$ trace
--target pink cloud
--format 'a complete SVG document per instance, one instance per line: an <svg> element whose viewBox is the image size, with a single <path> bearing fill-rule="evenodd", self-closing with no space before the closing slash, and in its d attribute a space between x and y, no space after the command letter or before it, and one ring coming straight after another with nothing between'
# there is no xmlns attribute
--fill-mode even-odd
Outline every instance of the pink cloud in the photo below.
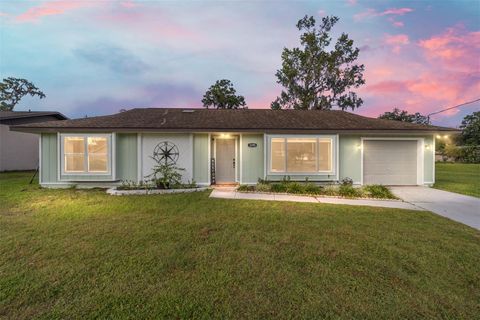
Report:
<svg viewBox="0 0 480 320"><path fill-rule="evenodd" d="M419 45L423 50L424 55L430 60L437 63L441 63L443 66L451 68L453 67L467 72L470 71L480 72L479 54L480 50L480 31L468 32L461 27L456 28L449 28L442 34L431 37L431 38L419 41Z"/></svg>
<svg viewBox="0 0 480 320"><path fill-rule="evenodd" d="M356 0L347 0L347 3L352 6L356 5L358 1Z"/></svg>
<svg viewBox="0 0 480 320"><path fill-rule="evenodd" d="M363 62L366 66L365 77L368 84L359 90L359 94L364 98L365 104L358 112L370 116L377 116L396 107L412 112L418 112L426 114L467 101L476 99L480 90L480 64L478 59L479 45L479 32L473 32L457 27L448 29L444 32L413 44L408 37L396 36L385 36L384 41L389 49L397 45L402 46L408 45L408 51L401 55L389 55L385 60L379 60L378 56L366 57ZM443 113L434 117L434 123L451 125L457 123L454 116L456 112L470 112L471 107L463 107L454 113ZM378 50L382 50L381 46Z"/></svg>
<svg viewBox="0 0 480 320"><path fill-rule="evenodd" d="M386 81L378 82L378 83L368 86L368 90L373 93L379 94L392 93L399 92L403 91L407 89L407 84L403 81L388 80Z"/></svg>
<svg viewBox="0 0 480 320"><path fill-rule="evenodd" d="M140 6L140 4L131 0L127 0L129 1L124 1L120 3L121 6L125 8L135 8Z"/></svg>
<svg viewBox="0 0 480 320"><path fill-rule="evenodd" d="M408 35L404 34L400 34L396 35L386 35L384 38L384 43L388 45L392 48L392 52L397 53L401 51L402 46L409 44L409 39Z"/></svg>
<svg viewBox="0 0 480 320"><path fill-rule="evenodd" d="M15 20L22 23L27 22L33 22L37 21L46 16L55 15L60 15L72 10L85 7L91 6L93 3L89 1L50 1L28 9L27 11L17 16Z"/></svg>
<svg viewBox="0 0 480 320"><path fill-rule="evenodd" d="M408 8L404 7L406 8L393 8L387 9L383 11L378 11L374 9L370 8L363 12L357 13L359 14L354 15L354 20L361 20L366 18L382 16L401 16L414 11L412 8Z"/></svg>
<svg viewBox="0 0 480 320"><path fill-rule="evenodd" d="M408 35L404 34L400 34L396 35L386 35L384 39L385 43L389 45L404 45L409 44L409 39Z"/></svg>
<svg viewBox="0 0 480 320"><path fill-rule="evenodd" d="M403 15L407 13L409 13L415 11L411 8L390 8L392 9L388 9L382 12L380 15Z"/></svg>
<svg viewBox="0 0 480 320"><path fill-rule="evenodd" d="M395 20L393 17L389 17L388 20L390 23L391 21L392 26L397 27L403 27L404 25L404 23L400 21Z"/></svg>

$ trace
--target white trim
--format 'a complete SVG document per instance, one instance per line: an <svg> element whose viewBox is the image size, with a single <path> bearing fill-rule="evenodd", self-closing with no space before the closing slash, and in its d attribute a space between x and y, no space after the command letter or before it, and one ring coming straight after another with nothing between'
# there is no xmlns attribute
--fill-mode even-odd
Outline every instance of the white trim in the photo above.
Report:
<svg viewBox="0 0 480 320"><path fill-rule="evenodd" d="M241 184L242 184L243 176L243 166L240 164L243 164L243 156L242 149L243 139L243 135L241 134L239 135L240 145L240 153L239 158L240 156L239 164L237 164L237 156L235 161L237 165L240 165L239 170L239 174L240 176L238 180L240 181L235 180L238 182ZM237 148L236 146L236 150L237 152Z"/></svg>
<svg viewBox="0 0 480 320"><path fill-rule="evenodd" d="M264 175L263 179L266 180L267 176L267 136L264 132L263 137L263 160L264 158L263 169L264 169L263 171Z"/></svg>
<svg viewBox="0 0 480 320"><path fill-rule="evenodd" d="M142 157L143 153L143 139L142 133L137 133L137 182L139 183L144 180L142 175L143 173L143 165L142 161L143 161Z"/></svg>
<svg viewBox="0 0 480 320"><path fill-rule="evenodd" d="M61 152L61 148L60 150L61 143L60 134L61 133L57 132L57 148L56 152L57 160L57 181L61 181L61 166L62 168L61 161L61 157L62 159Z"/></svg>
<svg viewBox="0 0 480 320"><path fill-rule="evenodd" d="M234 160L235 165L234 170L235 168L235 182L239 182L239 178L237 174L238 158L238 137L235 137L235 162ZM241 166L239 169L241 170ZM241 135L240 138L241 140ZM241 180L241 177L240 178Z"/></svg>
<svg viewBox="0 0 480 320"><path fill-rule="evenodd" d="M405 141L417 141L417 185L423 185L427 182L424 182L424 148L425 150L424 142L424 138L396 137L361 137L361 185L364 185L364 140L375 140L386 141L390 140Z"/></svg>
<svg viewBox="0 0 480 320"><path fill-rule="evenodd" d="M112 149L111 156L111 168L112 180L116 180L116 133L113 132L111 136L111 151Z"/></svg>
<svg viewBox="0 0 480 320"><path fill-rule="evenodd" d="M282 134L272 134L267 136L267 147L266 145L265 156L268 162L267 167L266 175L279 176L327 176L327 178L321 180L328 181L338 179L338 157L339 145L338 135L320 135ZM327 171L321 171L317 170L312 172L287 172L287 152L288 154L287 145L288 145L287 140L290 138L300 138L314 139L316 140L315 151L317 159L318 159L318 145L320 140L330 140L331 170ZM285 171L281 172L271 172L271 157L269 157L271 148L271 139L278 138L284 139L285 149ZM315 166L318 168L318 160ZM332 179L331 176L335 176Z"/></svg>
<svg viewBox="0 0 480 320"><path fill-rule="evenodd" d="M207 157L207 164L208 180L208 184L211 185L211 157L212 159L211 150L211 143L212 143L211 139L211 135L209 132L208 137L208 144L207 148L208 152Z"/></svg>
<svg viewBox="0 0 480 320"><path fill-rule="evenodd" d="M191 151L191 171L190 169L191 175L191 181L195 180L194 179L195 174L194 169L194 137L193 133L190 133L189 138L190 147Z"/></svg>
<svg viewBox="0 0 480 320"><path fill-rule="evenodd" d="M113 152L114 151L112 133L104 134L91 134L65 133L61 133L60 136L60 157L61 177L78 176L112 176L113 181L113 163L115 159ZM66 172L64 164L65 163L64 156L64 141L65 137L80 137L84 138L85 149L84 153L85 157L84 162L85 162L84 166L85 170L81 172ZM88 172L88 137L103 137L107 139L107 149L108 147L107 155L108 159L107 164L107 172ZM69 180L61 179L61 181L67 181Z"/></svg>
<svg viewBox="0 0 480 320"><path fill-rule="evenodd" d="M42 182L42 142L43 136L40 132L39 137L39 156L38 167L39 183L41 186Z"/></svg>
<svg viewBox="0 0 480 320"><path fill-rule="evenodd" d="M435 159L436 147L436 135L432 135L432 182L424 182L424 184L434 184L436 180L436 163Z"/></svg>
<svg viewBox="0 0 480 320"><path fill-rule="evenodd" d="M339 181L339 174L340 170L339 163L340 156L339 151L339 147L340 143L339 134L337 134L336 137L336 142L335 146L336 148L335 153L336 171L335 169L336 175L336 181Z"/></svg>

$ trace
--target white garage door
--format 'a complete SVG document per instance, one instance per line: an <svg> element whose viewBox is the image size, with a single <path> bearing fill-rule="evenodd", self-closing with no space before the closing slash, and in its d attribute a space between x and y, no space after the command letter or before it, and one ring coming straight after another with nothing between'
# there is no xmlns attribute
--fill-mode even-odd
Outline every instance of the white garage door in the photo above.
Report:
<svg viewBox="0 0 480 320"><path fill-rule="evenodd" d="M402 185L417 185L417 140L364 140L363 145L363 152L364 158L363 160L364 184Z"/></svg>

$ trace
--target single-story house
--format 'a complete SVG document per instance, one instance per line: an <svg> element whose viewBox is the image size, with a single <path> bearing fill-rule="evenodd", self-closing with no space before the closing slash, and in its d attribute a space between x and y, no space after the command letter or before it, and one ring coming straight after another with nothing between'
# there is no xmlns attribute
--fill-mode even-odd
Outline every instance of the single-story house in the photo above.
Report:
<svg viewBox="0 0 480 320"><path fill-rule="evenodd" d="M39 157L39 139L38 135L27 133L10 131L8 126L19 125L49 121L55 121L68 119L64 115L58 112L44 111L39 112L29 111L0 111L0 171L31 170L37 169Z"/></svg>
<svg viewBox="0 0 480 320"><path fill-rule="evenodd" d="M435 134L455 133L457 129L370 118L343 111L312 111L251 109L237 110L140 108L112 115L61 121L56 121L13 126L11 130L40 134L40 185L47 187L62 187L74 184L81 187L115 185L124 180L142 182L151 172L156 160L168 162L186 170L182 172L185 183L193 180L201 185L238 183L243 184L255 184L258 179L281 180L288 176L292 180L326 183L336 182L348 177L356 184L413 185L433 185L435 177Z"/></svg>

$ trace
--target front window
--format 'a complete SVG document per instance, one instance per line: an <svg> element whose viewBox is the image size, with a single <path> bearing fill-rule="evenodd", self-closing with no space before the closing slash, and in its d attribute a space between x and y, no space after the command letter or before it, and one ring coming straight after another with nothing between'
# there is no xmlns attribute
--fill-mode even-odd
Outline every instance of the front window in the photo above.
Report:
<svg viewBox="0 0 480 320"><path fill-rule="evenodd" d="M301 137L272 137L270 140L270 172L275 173L303 173L318 174L324 172L333 172L333 155L332 150L333 138Z"/></svg>
<svg viewBox="0 0 480 320"><path fill-rule="evenodd" d="M287 172L316 172L316 162L317 160L316 149L317 139L307 139L301 138L297 139L287 138Z"/></svg>
<svg viewBox="0 0 480 320"><path fill-rule="evenodd" d="M274 172L284 172L285 170L286 165L285 158L286 160L285 143L286 139L282 138L272 138L271 141L271 171Z"/></svg>
<svg viewBox="0 0 480 320"><path fill-rule="evenodd" d="M64 136L63 141L64 172L73 174L80 173L97 173L104 174L109 172L109 136L105 135L77 135L79 136L70 135L68 136Z"/></svg>

